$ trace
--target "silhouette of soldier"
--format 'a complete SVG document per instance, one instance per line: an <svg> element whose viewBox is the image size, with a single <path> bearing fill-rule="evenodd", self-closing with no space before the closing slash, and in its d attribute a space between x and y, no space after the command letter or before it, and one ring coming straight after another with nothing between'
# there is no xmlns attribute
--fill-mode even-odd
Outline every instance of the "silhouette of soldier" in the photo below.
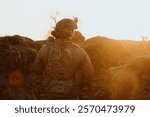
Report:
<svg viewBox="0 0 150 117"><path fill-rule="evenodd" d="M51 33L52 36L49 37L49 39L48 43L43 46L39 51L36 58L35 62L33 66L34 71L38 74L42 74L43 78L42 76L41 85L40 83L41 88L44 88L41 94L39 94L39 99L86 99L82 97L82 92L83 94L91 88L92 80L94 72L93 67L89 58L86 52L80 47L77 44L73 43L71 39L73 35L75 30L77 29L77 25L75 21L71 19L63 19L57 23L55 29Z"/></svg>

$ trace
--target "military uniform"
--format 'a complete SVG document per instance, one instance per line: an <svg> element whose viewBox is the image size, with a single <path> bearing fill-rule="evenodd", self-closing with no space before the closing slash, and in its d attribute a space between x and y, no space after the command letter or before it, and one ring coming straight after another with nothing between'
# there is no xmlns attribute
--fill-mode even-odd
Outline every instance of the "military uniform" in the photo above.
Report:
<svg viewBox="0 0 150 117"><path fill-rule="evenodd" d="M56 38L51 41L50 41L40 49L39 53L37 55L33 68L34 72L38 74L42 74L41 85L41 87L44 87L43 92L41 92L41 98L44 99L76 99L80 97L80 91L86 87L91 87L92 80L94 72L91 61L90 60L86 52L80 47L68 39L62 39ZM65 36L71 32L65 32L62 36L63 38L68 36ZM61 27L63 26L60 21L59 26ZM67 25L65 25L65 26L69 25L67 21ZM66 19L65 22L66 24Z"/></svg>

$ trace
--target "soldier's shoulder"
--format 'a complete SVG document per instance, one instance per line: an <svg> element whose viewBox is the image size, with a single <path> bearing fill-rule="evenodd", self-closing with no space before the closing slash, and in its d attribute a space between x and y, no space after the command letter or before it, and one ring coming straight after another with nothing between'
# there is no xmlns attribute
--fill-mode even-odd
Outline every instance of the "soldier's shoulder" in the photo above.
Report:
<svg viewBox="0 0 150 117"><path fill-rule="evenodd" d="M42 45L42 46L38 53L41 54L43 54L47 52L48 48L48 44L46 44Z"/></svg>
<svg viewBox="0 0 150 117"><path fill-rule="evenodd" d="M48 48L48 44L44 44L44 46L43 44L40 50L44 50Z"/></svg>
<svg viewBox="0 0 150 117"><path fill-rule="evenodd" d="M72 41L72 46L77 49L82 49L79 45L73 42Z"/></svg>
<svg viewBox="0 0 150 117"><path fill-rule="evenodd" d="M86 55L87 54L85 50L77 44L75 43L73 43L74 49L75 50L77 51L75 52L82 54L82 55Z"/></svg>

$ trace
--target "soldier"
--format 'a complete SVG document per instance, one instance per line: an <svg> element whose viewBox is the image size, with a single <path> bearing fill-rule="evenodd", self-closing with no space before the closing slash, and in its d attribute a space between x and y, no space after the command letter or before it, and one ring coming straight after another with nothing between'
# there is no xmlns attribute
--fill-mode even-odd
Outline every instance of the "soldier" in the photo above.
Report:
<svg viewBox="0 0 150 117"><path fill-rule="evenodd" d="M67 19L63 19L57 23L55 29L50 34L54 37L49 37L51 41L50 41L41 48L38 53L35 62L33 66L33 70L38 74L42 74L41 89L43 86L44 90L42 92L40 99L84 99L86 98L82 98L82 91L85 92L89 90L91 88L92 80L94 72L92 64L86 52L80 47L76 44L71 41L71 39L75 30L77 29L77 25L75 21L71 19L65 18Z"/></svg>

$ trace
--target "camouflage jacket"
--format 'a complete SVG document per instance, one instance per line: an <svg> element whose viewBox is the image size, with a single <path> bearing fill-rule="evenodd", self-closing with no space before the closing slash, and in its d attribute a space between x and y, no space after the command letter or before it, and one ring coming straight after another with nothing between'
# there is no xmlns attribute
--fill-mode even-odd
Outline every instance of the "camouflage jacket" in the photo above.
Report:
<svg viewBox="0 0 150 117"><path fill-rule="evenodd" d="M64 41L59 40L55 40L51 42L49 42L42 47L39 51L36 58L32 69L34 70L32 71L43 76L43 80L42 83L46 84L42 86L49 85L46 83L50 81L53 79L59 80L63 78L64 76L66 79L66 80L73 77L78 80L78 88L74 90L79 90L86 89L86 87L91 87L92 82L94 73L93 67L91 62L90 59L87 54L81 47L74 43L68 40ZM54 56L51 54L54 50L55 52L55 46L59 46L64 50L71 53L69 54L72 62L68 64L67 68L63 69L63 68L67 63L64 62L66 58L66 61L69 61L68 57L62 57L65 58L61 61L58 56L56 59L56 56L61 52L53 53L55 54ZM55 64L53 64L53 58L55 57L56 60L58 58L58 62L55 62ZM78 95L79 95L79 93L75 93ZM61 73L58 74L58 72L59 72ZM59 64L63 63L62 64L62 65ZM56 64L58 63L59 65ZM57 73L53 73L56 72L57 72ZM52 72L53 71L55 72Z"/></svg>

